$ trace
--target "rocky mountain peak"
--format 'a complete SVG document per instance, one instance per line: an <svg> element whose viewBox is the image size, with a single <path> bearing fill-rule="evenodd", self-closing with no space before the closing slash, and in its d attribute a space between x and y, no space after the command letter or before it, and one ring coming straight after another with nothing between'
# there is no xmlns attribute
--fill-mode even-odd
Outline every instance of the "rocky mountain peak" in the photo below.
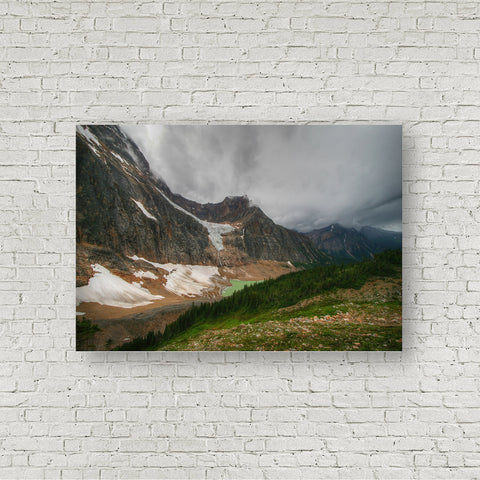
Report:
<svg viewBox="0 0 480 480"><path fill-rule="evenodd" d="M119 161L125 165L135 166L142 172L146 174L151 174L149 164L142 152L137 146L123 131L119 126L113 125L81 125L77 127L77 139L82 138L90 148L96 156L105 161L108 160Z"/></svg>

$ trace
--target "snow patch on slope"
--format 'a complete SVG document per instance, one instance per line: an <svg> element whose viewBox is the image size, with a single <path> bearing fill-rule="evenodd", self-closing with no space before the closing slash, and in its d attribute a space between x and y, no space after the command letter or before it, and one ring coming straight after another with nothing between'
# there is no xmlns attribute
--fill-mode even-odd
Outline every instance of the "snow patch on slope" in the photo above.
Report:
<svg viewBox="0 0 480 480"><path fill-rule="evenodd" d="M98 147L102 147L99 141L95 135L87 128L81 125L77 125L77 131L83 136L87 139L87 141L95 143Z"/></svg>
<svg viewBox="0 0 480 480"><path fill-rule="evenodd" d="M101 148L101 145L97 137L87 128L81 125L77 125L77 132L81 134L87 141L88 146L90 147L97 156L101 156L99 151L95 146L95 145ZM105 160L103 159L103 160L105 164Z"/></svg>
<svg viewBox="0 0 480 480"><path fill-rule="evenodd" d="M146 209L141 202L138 201L132 198L133 202L138 206L144 215L148 218L153 219L151 220L157 221L157 219L151 214Z"/></svg>
<svg viewBox="0 0 480 480"><path fill-rule="evenodd" d="M155 280L159 278L154 274L155 273L148 271L144 271L140 270L135 272L134 271L134 276L138 278L145 278Z"/></svg>
<svg viewBox="0 0 480 480"><path fill-rule="evenodd" d="M122 164L128 163L121 157L121 156L114 152L111 152L112 155L118 159L119 159Z"/></svg>
<svg viewBox="0 0 480 480"><path fill-rule="evenodd" d="M200 219L191 213L181 207L172 201L160 190L155 187L158 192L175 208L185 214L193 218L198 222L204 226L208 231L209 239L218 252L219 251L224 249L222 235L230 232L236 229L232 225L226 224L222 224L205 221Z"/></svg>
<svg viewBox="0 0 480 480"><path fill-rule="evenodd" d="M140 260L150 264L155 267L158 268L163 268L161 263L152 262L142 257L138 257L137 255L132 255L134 256L126 256L129 258L135 261L139 261Z"/></svg>
<svg viewBox="0 0 480 480"><path fill-rule="evenodd" d="M147 260L145 258L135 255L127 258L129 258L135 261L141 260L146 262L157 268L167 271L165 288L169 291L177 295L192 297L203 295L207 291L215 288L224 283L224 279L221 276L217 267L211 266L175 264L171 263L161 264Z"/></svg>
<svg viewBox="0 0 480 480"><path fill-rule="evenodd" d="M106 268L98 264L93 264L92 268L95 273L86 286L77 287L76 292L77 307L80 303L87 302L92 302L115 307L130 308L147 305L151 303L155 300L163 299L163 296L151 294L148 290L137 285L130 284L121 278L113 274Z"/></svg>
<svg viewBox="0 0 480 480"><path fill-rule="evenodd" d="M176 294L191 297L202 295L207 290L214 288L218 285L218 280L222 280L219 274L218 268L213 266L192 265L174 264L163 264L161 268L169 272L166 278L167 282L165 288L169 291Z"/></svg>

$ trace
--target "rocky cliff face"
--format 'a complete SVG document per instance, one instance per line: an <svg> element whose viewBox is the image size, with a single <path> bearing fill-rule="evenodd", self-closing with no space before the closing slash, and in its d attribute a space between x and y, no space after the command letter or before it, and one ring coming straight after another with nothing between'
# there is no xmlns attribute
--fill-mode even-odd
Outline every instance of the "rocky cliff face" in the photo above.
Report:
<svg viewBox="0 0 480 480"><path fill-rule="evenodd" d="M374 254L390 248L394 249L401 247L401 233L391 232L370 227L363 227L360 232L353 228L345 228L337 224L334 224L322 229L315 230L306 234L313 242L316 247L335 257L344 259L357 260L364 258L372 258ZM378 238L380 241L374 241Z"/></svg>
<svg viewBox="0 0 480 480"><path fill-rule="evenodd" d="M204 227L189 216L182 215L160 195L156 189L162 183L152 176L145 158L132 142L117 127L89 127L85 136L82 130L77 135L77 243L101 246L125 255L137 255L161 262L171 261L181 263L197 262L206 263L215 261L215 253L213 248L209 248L208 236Z"/></svg>
<svg viewBox="0 0 480 480"><path fill-rule="evenodd" d="M117 256L127 257L135 255L160 263L173 263L219 265L235 265L261 260L271 260L307 263L328 261L329 257L318 250L306 236L275 224L258 207L252 206L246 197L228 197L220 203L202 205L174 194L162 180L154 177L144 156L132 140L127 137L118 126L90 126L77 128L77 251L92 249L112 252Z"/></svg>

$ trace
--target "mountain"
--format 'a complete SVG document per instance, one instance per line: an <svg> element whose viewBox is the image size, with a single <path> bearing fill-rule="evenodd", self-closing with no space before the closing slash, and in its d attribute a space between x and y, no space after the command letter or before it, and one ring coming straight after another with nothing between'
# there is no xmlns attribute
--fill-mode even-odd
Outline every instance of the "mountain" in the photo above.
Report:
<svg viewBox="0 0 480 480"><path fill-rule="evenodd" d="M361 228L360 232L371 242L375 244L380 251L388 249L396 249L401 248L402 244L402 232L389 231L373 227L366 226Z"/></svg>
<svg viewBox="0 0 480 480"><path fill-rule="evenodd" d="M173 193L163 180L153 175L143 154L134 142L117 126L78 126L76 139L77 157L76 171L77 179L77 256L80 260L77 264L77 275L84 278L79 282L83 284L88 276L90 256L109 258L109 263L124 269L128 257L136 256L145 258L151 262L202 265L228 266L245 264L261 260L271 260L280 262L323 263L330 261L329 256L317 249L309 238L302 234L275 224L259 207L252 205L246 197L228 197L216 204L200 204Z"/></svg>
<svg viewBox="0 0 480 480"><path fill-rule="evenodd" d="M372 258L374 254L389 249L394 249L401 248L402 238L401 233L397 232L392 232L371 227L364 227L359 231L353 228L346 228L335 223L330 226L310 232L306 234L313 242L316 247L332 256L340 258L355 260L360 260L363 258Z"/></svg>
<svg viewBox="0 0 480 480"><path fill-rule="evenodd" d="M171 193L168 189L166 193L179 207L183 208L201 220L207 222L218 222L234 225L237 229L230 235L224 236L223 242L225 247L221 254L221 258L230 258L230 264L234 259L235 252L244 252L249 259L287 261L302 263L329 263L331 259L323 252L317 250L309 238L303 234L276 224L257 206L251 204L247 196L226 197L222 202L214 204L200 204Z"/></svg>
<svg viewBox="0 0 480 480"><path fill-rule="evenodd" d="M353 228L345 228L337 224L332 224L330 226L310 232L307 235L313 242L316 247L335 257L348 258L355 260L359 260L363 258L372 258L376 250L375 246L362 234Z"/></svg>

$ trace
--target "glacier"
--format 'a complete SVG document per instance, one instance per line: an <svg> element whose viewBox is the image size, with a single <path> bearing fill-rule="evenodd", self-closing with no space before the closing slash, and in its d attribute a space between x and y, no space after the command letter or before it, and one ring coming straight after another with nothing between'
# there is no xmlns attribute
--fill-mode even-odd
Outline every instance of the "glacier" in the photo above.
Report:
<svg viewBox="0 0 480 480"><path fill-rule="evenodd" d="M175 208L185 214L193 218L202 225L208 230L208 234L210 241L217 251L220 251L224 249L222 235L230 232L235 230L234 226L227 224L221 224L202 220L173 202L165 195L162 191L155 187L158 192Z"/></svg>

